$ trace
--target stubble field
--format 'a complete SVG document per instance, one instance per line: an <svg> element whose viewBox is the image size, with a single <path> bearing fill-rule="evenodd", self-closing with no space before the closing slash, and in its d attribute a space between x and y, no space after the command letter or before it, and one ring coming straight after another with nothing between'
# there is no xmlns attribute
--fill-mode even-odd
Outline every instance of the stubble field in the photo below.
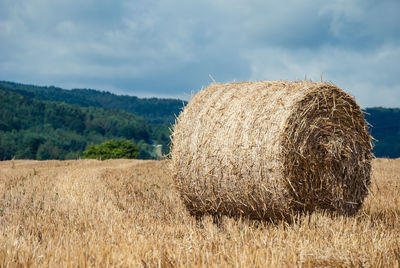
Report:
<svg viewBox="0 0 400 268"><path fill-rule="evenodd" d="M373 164L373 176L370 193L361 211L354 217L331 217L319 213L300 217L292 224L281 223L276 225L235 220L224 218L221 227L215 226L210 218L205 218L201 226L187 214L169 176L168 161L115 160L102 161L90 160L62 161L0 161L0 267L43 266L58 267L110 266L133 267L191 267L195 266L274 267L400 267L400 160L374 159Z"/></svg>

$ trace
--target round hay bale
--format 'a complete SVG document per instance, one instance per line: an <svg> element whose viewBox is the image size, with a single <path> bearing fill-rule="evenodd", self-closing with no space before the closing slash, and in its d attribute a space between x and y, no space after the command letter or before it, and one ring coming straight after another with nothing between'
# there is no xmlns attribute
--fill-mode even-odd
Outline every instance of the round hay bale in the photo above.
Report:
<svg viewBox="0 0 400 268"><path fill-rule="evenodd" d="M362 111L353 98L335 85L329 83L302 81L291 82L277 81L264 81L220 84L213 84L195 95L180 114L174 127L172 137L171 166L175 183L189 212L197 217L207 214L218 216L223 215L261 220L290 220L296 213L323 210L344 215L352 215L359 210L367 193L370 182L371 160L371 138Z"/></svg>

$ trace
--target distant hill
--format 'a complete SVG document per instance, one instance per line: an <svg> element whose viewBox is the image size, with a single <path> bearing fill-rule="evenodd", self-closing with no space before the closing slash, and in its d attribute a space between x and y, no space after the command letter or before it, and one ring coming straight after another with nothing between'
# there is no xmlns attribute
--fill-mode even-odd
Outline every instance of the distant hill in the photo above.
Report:
<svg viewBox="0 0 400 268"><path fill-rule="evenodd" d="M90 89L76 89L68 90L52 86L46 87L22 84L4 81L0 81L0 89L8 91L12 91L21 95L40 100L45 100L63 102L78 105L82 107L97 107L122 110L141 116L149 123L163 124L164 123L174 123L175 119L175 115L179 115L180 109L187 103L181 100L175 99L145 98L140 98L133 96L129 96L117 95L112 93Z"/></svg>
<svg viewBox="0 0 400 268"><path fill-rule="evenodd" d="M375 142L374 153L376 157L383 157L396 158L400 157L400 108L384 108L378 107L376 108L369 108L365 109L365 117L367 121L370 125L370 131L372 135L376 140Z"/></svg>
<svg viewBox="0 0 400 268"><path fill-rule="evenodd" d="M156 143L168 143L167 132L168 128L157 125L155 129L146 122L144 118L124 111L90 107L84 108L74 104L39 100L31 98L12 92L0 89L0 160L5 160L13 158L20 159L69 159L78 158L88 145L100 143L110 139L119 139L123 138L135 141L141 149L141 158L151 158L152 149L151 142L161 138L165 139Z"/></svg>

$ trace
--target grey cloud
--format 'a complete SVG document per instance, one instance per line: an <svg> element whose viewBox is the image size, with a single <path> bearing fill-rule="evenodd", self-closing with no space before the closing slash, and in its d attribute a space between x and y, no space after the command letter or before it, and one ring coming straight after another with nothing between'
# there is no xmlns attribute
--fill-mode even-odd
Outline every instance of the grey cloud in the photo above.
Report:
<svg viewBox="0 0 400 268"><path fill-rule="evenodd" d="M0 79L39 84L52 84L63 87L86 87L145 96L167 96L186 97L186 93L211 83L210 74L219 82L236 80L291 79L307 77L318 80L321 74L354 94L363 106L400 106L399 86L398 63L400 59L400 38L399 17L400 3L396 0L310 1L299 1L291 0L283 2L254 0L242 1L213 0L197 1L169 0L162 1L94 0L79 1L75 0L51 1L3 0L0 4Z"/></svg>

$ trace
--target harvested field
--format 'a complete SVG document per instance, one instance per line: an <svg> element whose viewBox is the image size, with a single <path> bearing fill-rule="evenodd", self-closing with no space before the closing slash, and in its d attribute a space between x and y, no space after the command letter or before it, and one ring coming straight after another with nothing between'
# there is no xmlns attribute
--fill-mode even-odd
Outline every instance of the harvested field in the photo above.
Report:
<svg viewBox="0 0 400 268"><path fill-rule="evenodd" d="M0 162L0 267L41 266L67 266L178 267L209 266L264 267L268 266L285 267L301 266L306 267L400 267L400 160L376 159L372 161L371 190L360 211L353 217L329 216L318 213L297 218L293 224L284 223L272 224L243 221L224 218L220 228L214 225L210 217L204 217L202 228L198 226L194 218L189 216L168 173L168 161L113 160L105 161L88 160L66 161L10 161Z"/></svg>

